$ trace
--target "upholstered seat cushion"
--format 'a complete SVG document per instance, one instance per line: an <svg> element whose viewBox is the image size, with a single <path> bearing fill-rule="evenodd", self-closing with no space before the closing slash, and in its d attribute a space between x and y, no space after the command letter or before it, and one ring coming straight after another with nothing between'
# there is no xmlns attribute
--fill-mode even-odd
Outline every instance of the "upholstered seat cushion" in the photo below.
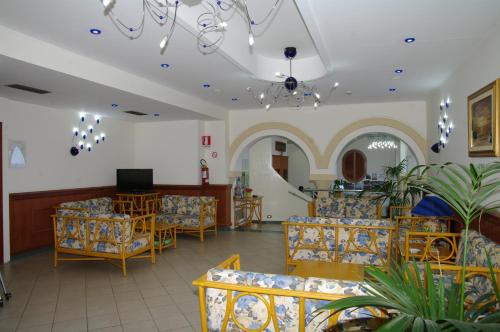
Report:
<svg viewBox="0 0 500 332"><path fill-rule="evenodd" d="M210 281L214 281L242 285L266 288L276 288L292 290L304 290L304 279L299 277L284 275L267 274L250 272L220 269L215 268L208 271L207 278ZM270 306L270 301L268 296L262 294L262 299L252 295L245 295L240 297L235 303L234 308L234 315L236 319L241 325L247 329L256 329L263 325L268 318L268 314L264 300ZM206 294L208 327L209 331L220 331L225 314L228 294L227 290L208 288ZM298 331L298 298L277 296L274 303L279 331ZM238 331L240 330L230 317L227 328L228 331ZM264 331L275 331L272 321ZM233 292L232 296L233 300L240 292Z"/></svg>
<svg viewBox="0 0 500 332"><path fill-rule="evenodd" d="M304 291L333 294L358 295L366 295L365 282L345 281L310 277L305 280L305 284ZM306 320L306 331L322 331L327 327L328 321L324 319L327 318L329 314L328 312L320 313L316 311L325 306L330 301L318 300L306 300L305 306ZM346 323L347 321L365 319L373 317L373 314L367 309L359 309L357 310L347 310L341 313L338 319L338 323Z"/></svg>
<svg viewBox="0 0 500 332"><path fill-rule="evenodd" d="M97 198L88 200L86 201L88 205L89 211L92 213L102 214L106 214L113 213L113 202L112 198L108 197L100 197L102 198Z"/></svg>
<svg viewBox="0 0 500 332"><path fill-rule="evenodd" d="M200 217L195 215L175 214L162 213L156 215L156 219L155 219L157 223L164 223L175 224L181 227L200 227ZM214 222L208 215L204 221L204 226L212 225Z"/></svg>
<svg viewBox="0 0 500 332"><path fill-rule="evenodd" d="M115 244L110 242L98 241L92 243L91 250L95 252L108 253L117 254L121 252L121 244ZM127 245L126 250L129 253L136 251L149 245L150 235L149 233L142 233L134 236L131 242Z"/></svg>
<svg viewBox="0 0 500 332"><path fill-rule="evenodd" d="M290 257L294 260L308 260L333 261L339 255L339 262L372 265L385 265L388 256L389 230L381 229L376 230L362 229L362 226L369 226L392 227L390 220L364 219L339 218L296 217L291 217L288 221L309 224L321 224L332 226L312 227L304 227L301 235L300 226L288 226L288 245ZM335 241L336 228L338 228L339 243L338 252L336 252ZM360 226L359 228L350 226Z"/></svg>
<svg viewBox="0 0 500 332"><path fill-rule="evenodd" d="M377 206L377 200L363 197L350 197L345 199L345 217L350 218L372 219L376 219L378 215Z"/></svg>
<svg viewBox="0 0 500 332"><path fill-rule="evenodd" d="M316 200L316 217L345 217L346 209L346 203L344 199L340 198L341 199L326 197L321 197Z"/></svg>

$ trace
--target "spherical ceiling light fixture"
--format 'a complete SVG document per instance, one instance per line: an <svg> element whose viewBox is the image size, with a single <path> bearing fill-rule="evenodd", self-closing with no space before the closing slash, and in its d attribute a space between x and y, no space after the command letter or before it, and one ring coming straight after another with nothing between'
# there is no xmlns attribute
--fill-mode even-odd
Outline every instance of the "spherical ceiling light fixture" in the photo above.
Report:
<svg viewBox="0 0 500 332"><path fill-rule="evenodd" d="M287 76L280 72L276 72L276 77L285 79L281 82L272 82L265 91L258 94L254 93L252 88L248 86L247 91L251 93L255 100L268 111L275 105L281 102L286 102L290 108L300 109L306 102L310 102L314 109L318 108L321 102L321 96L315 87L311 87L303 81L298 81L292 74L292 60L297 56L297 49L294 47L286 47L283 54L289 61L289 75ZM328 99L334 91L338 88L339 83L335 81L325 99Z"/></svg>

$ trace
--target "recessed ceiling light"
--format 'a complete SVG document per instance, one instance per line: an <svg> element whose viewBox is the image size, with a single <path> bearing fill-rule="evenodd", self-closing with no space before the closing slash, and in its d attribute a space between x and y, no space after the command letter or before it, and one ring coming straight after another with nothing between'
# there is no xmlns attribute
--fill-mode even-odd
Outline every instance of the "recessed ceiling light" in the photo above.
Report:
<svg viewBox="0 0 500 332"><path fill-rule="evenodd" d="M346 91L345 92L346 95L351 95L352 93L352 91L348 90Z"/></svg>
<svg viewBox="0 0 500 332"><path fill-rule="evenodd" d="M405 43L411 43L415 42L416 39L413 37L409 37L404 39Z"/></svg>
<svg viewBox="0 0 500 332"><path fill-rule="evenodd" d="M155 113L154 116L154 117L158 117L161 115L159 113Z"/></svg>
<svg viewBox="0 0 500 332"><path fill-rule="evenodd" d="M234 98L231 98L232 101L238 101L238 98L232 97Z"/></svg>
<svg viewBox="0 0 500 332"><path fill-rule="evenodd" d="M402 69L396 69L394 72L398 74L403 73L404 70Z"/></svg>
<svg viewBox="0 0 500 332"><path fill-rule="evenodd" d="M119 106L118 104L114 103L110 105L114 108L115 108Z"/></svg>
<svg viewBox="0 0 500 332"><path fill-rule="evenodd" d="M93 28L89 30L91 34L96 35L100 35L102 31L101 30L96 28Z"/></svg>
<svg viewBox="0 0 500 332"><path fill-rule="evenodd" d="M166 63L162 63L160 66L163 68L169 68L170 66L170 65Z"/></svg>
<svg viewBox="0 0 500 332"><path fill-rule="evenodd" d="M391 92L395 92L396 90L396 88L389 88L388 90Z"/></svg>
<svg viewBox="0 0 500 332"><path fill-rule="evenodd" d="M209 88L210 86L210 84L202 84L203 88Z"/></svg>

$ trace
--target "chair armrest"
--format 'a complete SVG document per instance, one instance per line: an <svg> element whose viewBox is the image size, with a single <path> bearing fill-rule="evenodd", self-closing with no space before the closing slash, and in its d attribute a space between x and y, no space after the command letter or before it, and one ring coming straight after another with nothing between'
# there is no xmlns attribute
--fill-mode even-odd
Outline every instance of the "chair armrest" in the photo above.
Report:
<svg viewBox="0 0 500 332"><path fill-rule="evenodd" d="M458 240L460 237L460 233L450 233L428 232L414 232L410 231L406 233L404 251L404 255L407 262L412 258L419 258L420 261L425 261L442 263L447 264L454 264L456 256L458 253ZM444 249L435 249L435 245L439 242L444 242L448 248ZM411 248L419 249L421 252L411 253ZM416 244L416 240L420 240L421 242Z"/></svg>
<svg viewBox="0 0 500 332"><path fill-rule="evenodd" d="M209 216L214 222L216 225L217 204L218 201L215 198L213 201L205 202L201 202L200 205L200 227L202 228L204 225L204 221L206 216Z"/></svg>

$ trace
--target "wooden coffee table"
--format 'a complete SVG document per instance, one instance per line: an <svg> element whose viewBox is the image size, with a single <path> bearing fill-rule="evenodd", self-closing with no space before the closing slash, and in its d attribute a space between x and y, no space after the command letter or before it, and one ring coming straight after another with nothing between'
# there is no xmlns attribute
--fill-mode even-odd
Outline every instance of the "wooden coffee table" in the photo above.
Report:
<svg viewBox="0 0 500 332"><path fill-rule="evenodd" d="M294 269L290 274L293 275L307 278L308 277L314 277L339 280L364 281L364 265L346 263L326 262L320 261L298 261Z"/></svg>

